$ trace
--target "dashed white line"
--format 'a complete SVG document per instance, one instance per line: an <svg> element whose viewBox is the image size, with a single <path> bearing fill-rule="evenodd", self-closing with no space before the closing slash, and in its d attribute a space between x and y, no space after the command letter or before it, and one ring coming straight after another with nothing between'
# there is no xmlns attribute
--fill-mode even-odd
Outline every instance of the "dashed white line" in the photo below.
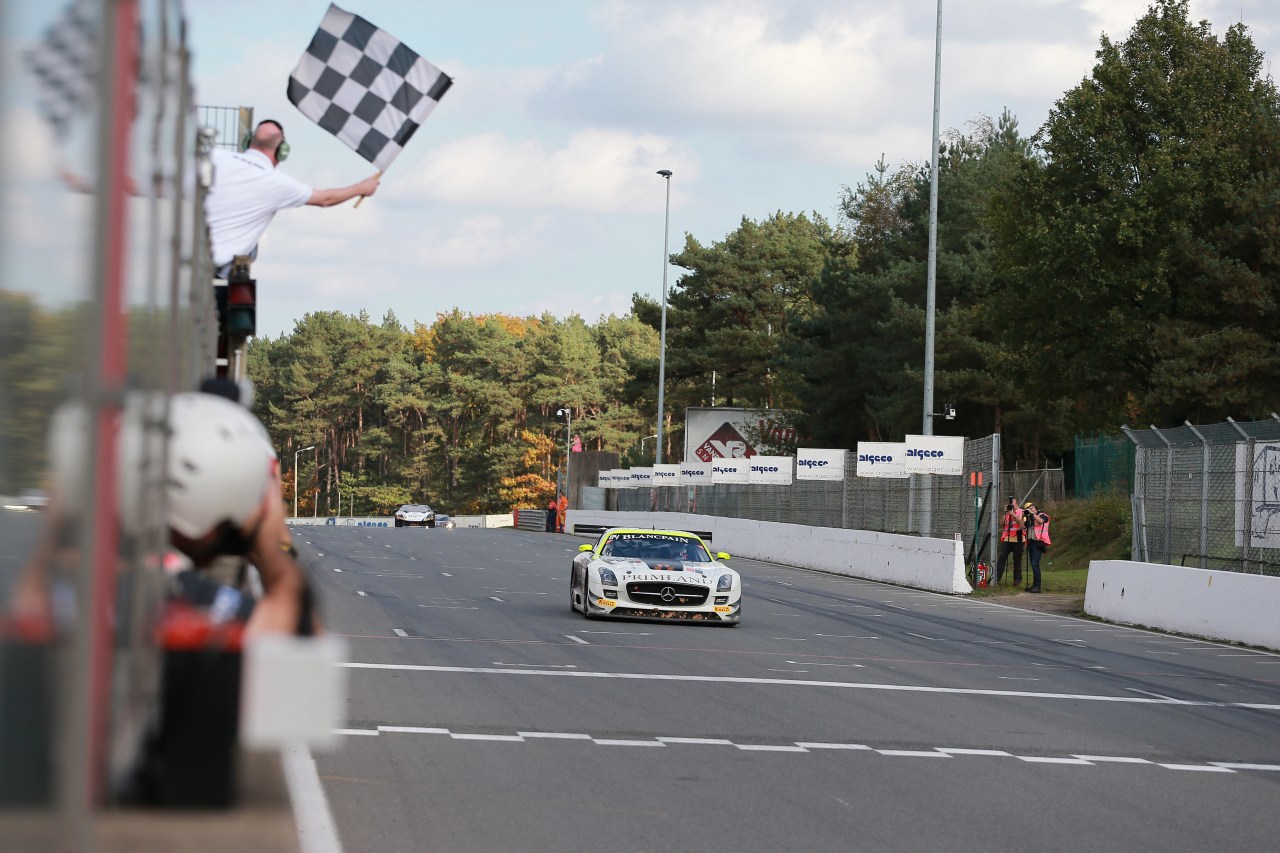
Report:
<svg viewBox="0 0 1280 853"><path fill-rule="evenodd" d="M1091 762L1083 759L1075 758L1048 757L1030 756L1022 756L1020 755L1015 757L1025 762L1032 763L1057 764L1062 765L1077 765L1090 766Z"/></svg>
<svg viewBox="0 0 1280 853"><path fill-rule="evenodd" d="M593 740L590 734L551 732L526 732L522 731L516 733L522 737L527 738L556 739L587 740Z"/></svg>
<svg viewBox="0 0 1280 853"><path fill-rule="evenodd" d="M665 744L657 741L643 740L615 739L605 739L593 738L594 744L605 746L623 746L646 747L665 747Z"/></svg>
<svg viewBox="0 0 1280 853"><path fill-rule="evenodd" d="M356 593L359 596L363 597L367 597L367 593L365 591L357 590Z"/></svg>
<svg viewBox="0 0 1280 853"><path fill-rule="evenodd" d="M417 604L421 608L444 609L455 609L478 610L478 607L473 606L441 605Z"/></svg>
<svg viewBox="0 0 1280 853"><path fill-rule="evenodd" d="M343 570L340 568L334 567L332 572L338 573L342 573Z"/></svg>
<svg viewBox="0 0 1280 853"><path fill-rule="evenodd" d="M1136 688L1123 688L1129 691L1154 697L1158 699L1170 701L1175 701L1173 697Z"/></svg>
<svg viewBox="0 0 1280 853"><path fill-rule="evenodd" d="M393 632L397 635L401 637L408 637L407 633L404 629L398 628L393 628Z"/></svg>
<svg viewBox="0 0 1280 853"><path fill-rule="evenodd" d="M732 741L726 739L704 738L674 737L658 737L657 740L667 744L686 744L709 745L733 745Z"/></svg>
<svg viewBox="0 0 1280 853"><path fill-rule="evenodd" d="M500 598L496 596L489 596L490 599L497 602L501 603L505 603L504 599Z"/></svg>
<svg viewBox="0 0 1280 853"><path fill-rule="evenodd" d="M378 732L393 733L434 734L450 734L449 728L427 727L399 726L383 726L379 725L377 730Z"/></svg>
<svg viewBox="0 0 1280 853"><path fill-rule="evenodd" d="M453 577L453 575L447 572L441 572L442 577Z"/></svg>
<svg viewBox="0 0 1280 853"><path fill-rule="evenodd" d="M582 644L590 644L587 640L571 635L563 635L568 639L577 643Z"/></svg>
<svg viewBox="0 0 1280 853"><path fill-rule="evenodd" d="M933 641L939 640L939 638L935 638L926 636L911 632L903 632L908 635L926 640Z"/></svg>
<svg viewBox="0 0 1280 853"><path fill-rule="evenodd" d="M1199 772L1213 772L1220 773L1225 772L1229 773L1234 771L1229 768L1215 765L1208 766L1204 765L1198 765L1167 763L1157 763L1162 767L1175 770L1185 770Z"/></svg>
<svg viewBox="0 0 1280 853"><path fill-rule="evenodd" d="M736 748L743 751L784 752L808 752L804 747L793 745L738 744L735 744Z"/></svg>
<svg viewBox="0 0 1280 853"><path fill-rule="evenodd" d="M1096 763L1115 763L1138 764L1149 764L1154 763L1149 760L1135 757L1113 756L1101 756L1077 754L1072 757Z"/></svg>
<svg viewBox="0 0 1280 853"><path fill-rule="evenodd" d="M786 660L787 663L796 665L836 667L845 668L865 668L864 664L844 664L832 663L810 662L801 662Z"/></svg>

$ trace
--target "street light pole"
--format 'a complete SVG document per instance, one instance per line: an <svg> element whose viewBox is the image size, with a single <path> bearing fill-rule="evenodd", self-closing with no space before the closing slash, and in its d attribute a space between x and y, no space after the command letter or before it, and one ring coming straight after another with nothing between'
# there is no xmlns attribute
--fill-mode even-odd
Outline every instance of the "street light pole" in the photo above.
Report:
<svg viewBox="0 0 1280 853"><path fill-rule="evenodd" d="M298 490L299 486L298 463L298 457L301 452L312 450L317 446L312 445L308 447L299 449L295 451L295 463L293 471L295 480L294 485L294 511L293 516L297 519L298 513Z"/></svg>
<svg viewBox="0 0 1280 853"><path fill-rule="evenodd" d="M564 494L566 499L566 509L568 506L568 501L571 494L570 468L571 450L571 429L572 413L570 407L566 407L559 410L557 415L567 417L566 434L565 484Z"/></svg>
<svg viewBox="0 0 1280 853"><path fill-rule="evenodd" d="M670 179L673 173L669 170L664 169L657 172L666 182L666 202L664 226L664 238L660 339L660 356L657 413L657 426L655 454L655 464L662 464L664 405L665 373L665 352L667 297L667 271L669 264L668 248L670 208Z"/></svg>

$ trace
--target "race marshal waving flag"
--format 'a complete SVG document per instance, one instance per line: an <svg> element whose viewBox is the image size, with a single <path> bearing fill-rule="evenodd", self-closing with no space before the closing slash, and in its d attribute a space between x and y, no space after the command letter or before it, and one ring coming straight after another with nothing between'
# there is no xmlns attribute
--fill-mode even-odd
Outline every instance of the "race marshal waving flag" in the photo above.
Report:
<svg viewBox="0 0 1280 853"><path fill-rule="evenodd" d="M363 19L331 4L307 49L289 78L287 97L300 111L384 172L452 84L453 80L397 39Z"/></svg>

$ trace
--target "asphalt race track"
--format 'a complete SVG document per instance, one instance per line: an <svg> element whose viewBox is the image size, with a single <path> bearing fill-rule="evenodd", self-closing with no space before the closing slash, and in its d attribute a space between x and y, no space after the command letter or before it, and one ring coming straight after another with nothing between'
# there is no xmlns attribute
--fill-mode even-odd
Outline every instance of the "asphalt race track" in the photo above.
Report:
<svg viewBox="0 0 1280 853"><path fill-rule="evenodd" d="M740 559L730 561L745 577L744 621L737 630L700 624L590 621L569 610L567 570L581 539L520 531L302 527L294 533L321 591L326 627L350 641L349 722L337 751L314 756L340 842L345 851L1034 850L1273 851L1280 832L1280 656Z"/></svg>

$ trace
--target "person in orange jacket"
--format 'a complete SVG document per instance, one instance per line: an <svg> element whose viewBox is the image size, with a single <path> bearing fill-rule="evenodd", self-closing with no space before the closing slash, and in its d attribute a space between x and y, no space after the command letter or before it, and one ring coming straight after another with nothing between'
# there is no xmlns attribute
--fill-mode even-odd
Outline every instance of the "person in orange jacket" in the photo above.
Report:
<svg viewBox="0 0 1280 853"><path fill-rule="evenodd" d="M1032 585L1026 591L1036 593L1041 593L1041 559L1046 549L1051 545L1050 530L1050 516L1036 507L1033 502L1028 501L1023 504L1028 553L1033 576Z"/></svg>

